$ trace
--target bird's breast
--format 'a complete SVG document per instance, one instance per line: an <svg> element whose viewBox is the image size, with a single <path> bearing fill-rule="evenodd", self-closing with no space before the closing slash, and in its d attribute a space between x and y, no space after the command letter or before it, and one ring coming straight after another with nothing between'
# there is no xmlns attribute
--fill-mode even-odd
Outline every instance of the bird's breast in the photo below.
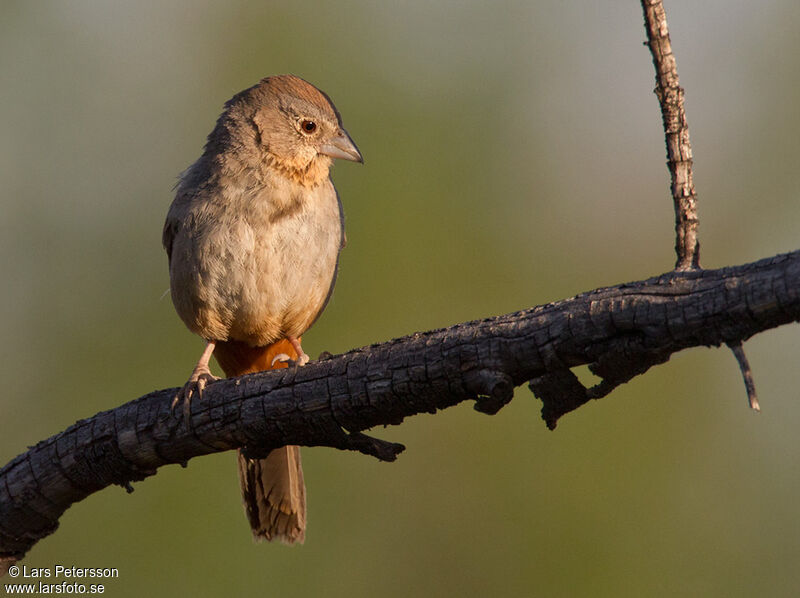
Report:
<svg viewBox="0 0 800 598"><path fill-rule="evenodd" d="M186 237L188 258L197 265L195 274L178 294L185 294L179 313L195 332L206 338L218 340L235 339L256 346L266 345L286 336L301 336L312 323L324 305L334 280L342 234L338 200L330 180L312 189L292 185L282 189L227 189L228 201L209 214L201 208L195 215L196 229Z"/></svg>

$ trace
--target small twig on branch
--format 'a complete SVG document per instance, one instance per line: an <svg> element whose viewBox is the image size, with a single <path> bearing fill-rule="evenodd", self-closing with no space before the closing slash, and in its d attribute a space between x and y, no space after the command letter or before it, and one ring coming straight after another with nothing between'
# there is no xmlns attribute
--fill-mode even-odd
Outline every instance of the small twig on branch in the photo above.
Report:
<svg viewBox="0 0 800 598"><path fill-rule="evenodd" d="M680 87L675 59L672 50L665 13L661 0L642 0L647 37L656 73L656 92L661 108L663 125L665 130L668 165L671 176L671 188L676 219L676 269L682 271L700 268L699 253L697 203L692 171L692 153L688 126L684 106L684 90Z"/></svg>
<svg viewBox="0 0 800 598"><path fill-rule="evenodd" d="M760 407L757 396L751 369L743 348L741 341L727 343L736 358L742 374L747 393L749 405L755 412L760 412Z"/></svg>

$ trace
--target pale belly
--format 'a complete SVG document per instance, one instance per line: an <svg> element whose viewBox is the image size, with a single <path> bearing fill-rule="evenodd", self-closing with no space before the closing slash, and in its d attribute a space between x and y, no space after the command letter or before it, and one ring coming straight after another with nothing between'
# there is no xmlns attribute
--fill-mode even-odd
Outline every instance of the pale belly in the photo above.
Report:
<svg viewBox="0 0 800 598"><path fill-rule="evenodd" d="M264 346L288 336L299 337L309 328L324 307L334 282L342 235L338 201L331 185L329 193L324 193L311 210L308 205L272 221L258 214L216 219L176 238L171 263L171 290L176 310L190 329L208 340L241 340L253 346Z"/></svg>

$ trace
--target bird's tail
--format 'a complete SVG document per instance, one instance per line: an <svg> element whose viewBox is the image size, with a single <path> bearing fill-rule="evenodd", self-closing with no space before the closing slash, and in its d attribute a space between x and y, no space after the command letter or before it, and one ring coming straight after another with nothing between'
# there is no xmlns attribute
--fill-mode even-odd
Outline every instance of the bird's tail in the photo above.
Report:
<svg viewBox="0 0 800 598"><path fill-rule="evenodd" d="M269 540L278 539L289 544L304 541L306 522L306 494L299 450L299 446L287 446L271 451L265 459L251 459L238 452L238 468L244 506L255 540ZM271 364L276 355L284 353L294 360L298 356L288 341L282 340L265 347L252 347L237 341L218 342L213 353L227 377L288 366L284 361Z"/></svg>

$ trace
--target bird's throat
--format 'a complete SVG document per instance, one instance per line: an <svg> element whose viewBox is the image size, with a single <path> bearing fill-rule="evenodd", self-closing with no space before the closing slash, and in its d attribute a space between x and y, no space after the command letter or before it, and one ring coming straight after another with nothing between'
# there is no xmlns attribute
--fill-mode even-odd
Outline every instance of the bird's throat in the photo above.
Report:
<svg viewBox="0 0 800 598"><path fill-rule="evenodd" d="M300 159L284 158L278 156L270 152L266 152L264 167L276 170L281 174L296 183L308 188L315 187L324 181L329 175L332 161L329 157L321 155L314 156L310 161L304 161Z"/></svg>

